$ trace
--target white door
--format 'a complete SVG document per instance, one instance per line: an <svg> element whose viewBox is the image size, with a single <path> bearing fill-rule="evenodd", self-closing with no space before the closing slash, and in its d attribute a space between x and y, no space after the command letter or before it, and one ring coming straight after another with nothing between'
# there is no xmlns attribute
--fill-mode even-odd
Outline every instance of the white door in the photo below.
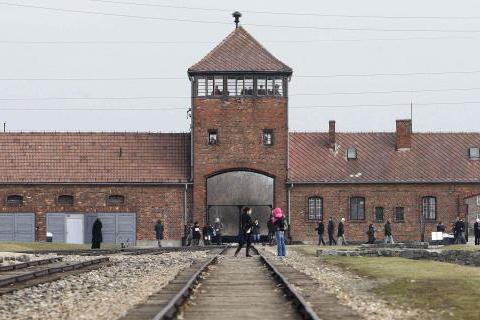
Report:
<svg viewBox="0 0 480 320"><path fill-rule="evenodd" d="M65 223L66 229L66 243L79 244L84 244L84 224L83 215L76 215L72 214L70 215L66 215Z"/></svg>

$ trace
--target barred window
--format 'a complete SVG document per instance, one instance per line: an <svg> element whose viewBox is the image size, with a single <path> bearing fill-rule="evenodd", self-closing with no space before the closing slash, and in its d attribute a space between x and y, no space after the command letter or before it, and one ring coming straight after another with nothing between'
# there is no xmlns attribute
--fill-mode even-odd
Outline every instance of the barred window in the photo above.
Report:
<svg viewBox="0 0 480 320"><path fill-rule="evenodd" d="M213 76L208 76L207 79L207 95L212 96L214 95L214 80Z"/></svg>
<svg viewBox="0 0 480 320"><path fill-rule="evenodd" d="M210 145L214 145L218 144L218 131L215 129L212 129L208 130L208 144Z"/></svg>
<svg viewBox="0 0 480 320"><path fill-rule="evenodd" d="M263 144L266 146L272 146L273 144L273 130L269 129L264 129L263 132Z"/></svg>
<svg viewBox="0 0 480 320"><path fill-rule="evenodd" d="M350 198L350 219L353 220L364 220L365 218L365 198L361 197L354 197Z"/></svg>
<svg viewBox="0 0 480 320"><path fill-rule="evenodd" d="M214 79L214 87L212 95L217 96L222 96L224 92L223 88L224 86L223 80L223 76L215 76Z"/></svg>
<svg viewBox="0 0 480 320"><path fill-rule="evenodd" d="M206 78L204 77L197 77L197 96L202 97L202 96L206 96L207 93L206 88Z"/></svg>
<svg viewBox="0 0 480 320"><path fill-rule="evenodd" d="M310 197L308 200L308 219L311 220L322 220L323 218L323 199L320 197Z"/></svg>
<svg viewBox="0 0 480 320"><path fill-rule="evenodd" d="M236 77L236 96L240 96L244 94L244 77L242 76L238 76L240 77Z"/></svg>
<svg viewBox="0 0 480 320"><path fill-rule="evenodd" d="M107 204L110 205L123 205L125 202L125 197L122 195L110 195L107 200Z"/></svg>
<svg viewBox="0 0 480 320"><path fill-rule="evenodd" d="M62 205L73 205L74 201L74 200L73 196L69 195L60 195L57 200L58 203Z"/></svg>
<svg viewBox="0 0 480 320"><path fill-rule="evenodd" d="M235 96L236 94L236 84L237 78L235 77L231 77L231 76L227 78L227 95L230 96Z"/></svg>
<svg viewBox="0 0 480 320"><path fill-rule="evenodd" d="M266 95L266 77L258 77L257 80L257 94L258 96L262 96Z"/></svg>
<svg viewBox="0 0 480 320"><path fill-rule="evenodd" d="M404 208L405 207L395 207L395 221L400 222L401 222L405 221Z"/></svg>
<svg viewBox="0 0 480 320"><path fill-rule="evenodd" d="M274 77L270 76L268 76L267 79L267 94L269 95L273 95L274 93Z"/></svg>
<svg viewBox="0 0 480 320"><path fill-rule="evenodd" d="M375 221L378 222L383 222L384 220L384 208L382 207L375 207L375 213L374 211L375 217Z"/></svg>
<svg viewBox="0 0 480 320"><path fill-rule="evenodd" d="M436 220L436 198L431 196L427 196L422 198L422 210L424 219L429 220Z"/></svg>
<svg viewBox="0 0 480 320"><path fill-rule="evenodd" d="M23 196L19 195L8 195L6 201L7 205L12 206L19 206L23 205Z"/></svg>
<svg viewBox="0 0 480 320"><path fill-rule="evenodd" d="M244 91L243 95L248 96L252 96L254 92L253 87L253 77L251 76L246 76L244 82Z"/></svg>

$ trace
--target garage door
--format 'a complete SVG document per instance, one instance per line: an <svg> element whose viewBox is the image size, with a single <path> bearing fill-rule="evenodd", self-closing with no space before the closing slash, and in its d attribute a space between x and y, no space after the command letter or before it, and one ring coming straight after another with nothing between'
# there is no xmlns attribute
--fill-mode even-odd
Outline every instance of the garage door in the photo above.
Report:
<svg viewBox="0 0 480 320"><path fill-rule="evenodd" d="M35 240L35 215L32 213L2 213L0 216L0 241L32 242L36 241Z"/></svg>
<svg viewBox="0 0 480 320"><path fill-rule="evenodd" d="M95 214L85 214L85 239L86 243L91 243L93 223L98 217L102 223L102 234L104 243L114 243L118 244L123 243L128 243L132 245L136 244L136 213L99 213Z"/></svg>

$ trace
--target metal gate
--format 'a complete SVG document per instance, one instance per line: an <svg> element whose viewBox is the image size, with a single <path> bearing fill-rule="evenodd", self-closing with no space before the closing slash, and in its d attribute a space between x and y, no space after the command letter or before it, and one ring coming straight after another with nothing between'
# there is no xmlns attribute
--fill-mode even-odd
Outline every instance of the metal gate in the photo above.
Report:
<svg viewBox="0 0 480 320"><path fill-rule="evenodd" d="M35 213L2 213L0 216L0 241L30 242L35 242Z"/></svg>
<svg viewBox="0 0 480 320"><path fill-rule="evenodd" d="M92 237L92 230L94 221L98 218L102 221L102 235L104 243L112 243L116 244L125 243L132 245L136 244L136 213L86 213L84 216L84 243L91 243ZM53 242L65 242L65 213L47 213L47 232L53 233Z"/></svg>
<svg viewBox="0 0 480 320"><path fill-rule="evenodd" d="M116 243L114 244L127 243L131 245L136 245L136 213L98 213L96 214L85 214L85 242L90 244L92 237L92 230L94 221L99 218L102 223L102 235L104 243Z"/></svg>

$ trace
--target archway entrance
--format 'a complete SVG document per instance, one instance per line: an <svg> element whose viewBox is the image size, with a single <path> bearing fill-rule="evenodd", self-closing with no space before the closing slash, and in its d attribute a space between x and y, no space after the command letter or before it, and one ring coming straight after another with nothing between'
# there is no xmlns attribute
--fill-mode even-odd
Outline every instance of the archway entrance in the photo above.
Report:
<svg viewBox="0 0 480 320"><path fill-rule="evenodd" d="M240 220L240 215L243 208L247 206L252 208L252 219L259 219L260 231L261 235L268 235L266 223L270 216L274 198L274 178L256 172L246 171L231 171L212 176L207 179L207 221L212 224L218 216L224 225L223 236L225 241L235 241L239 232Z"/></svg>

